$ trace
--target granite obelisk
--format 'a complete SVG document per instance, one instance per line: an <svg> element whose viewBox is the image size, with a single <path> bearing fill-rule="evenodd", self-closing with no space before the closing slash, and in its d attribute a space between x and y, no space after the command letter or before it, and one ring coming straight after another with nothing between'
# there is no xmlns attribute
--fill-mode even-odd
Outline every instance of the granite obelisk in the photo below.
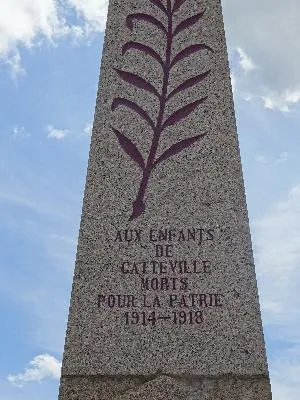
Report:
<svg viewBox="0 0 300 400"><path fill-rule="evenodd" d="M221 6L221 0L110 0L108 18L87 177L60 386L60 400L160 400L271 400L271 394L261 320L235 119Z"/></svg>

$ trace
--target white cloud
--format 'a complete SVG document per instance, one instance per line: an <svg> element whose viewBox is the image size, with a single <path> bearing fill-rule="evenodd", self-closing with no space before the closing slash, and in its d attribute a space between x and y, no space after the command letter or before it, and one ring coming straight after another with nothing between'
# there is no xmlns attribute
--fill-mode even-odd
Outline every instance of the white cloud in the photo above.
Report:
<svg viewBox="0 0 300 400"><path fill-rule="evenodd" d="M25 72L21 65L20 48L31 48L35 46L39 46L43 40L53 42L57 39L64 36L70 36L76 39L84 37L94 31L102 31L105 26L107 7L107 0L101 0L62 0L11 0L0 2L0 61L9 65L12 70L13 75ZM67 18L69 14L70 8L76 11L80 16L81 20L76 24L70 22Z"/></svg>
<svg viewBox="0 0 300 400"><path fill-rule="evenodd" d="M15 126L13 129L13 135L12 133L13 139L24 139L30 137L30 135L25 131L25 127L23 126Z"/></svg>
<svg viewBox="0 0 300 400"><path fill-rule="evenodd" d="M268 165L281 164L286 163L288 159L288 152L282 152L277 156L269 157L265 155L261 154L260 154L255 157L255 161L259 162L259 163Z"/></svg>
<svg viewBox="0 0 300 400"><path fill-rule="evenodd" d="M231 82L233 94L235 94L236 90L236 78L234 74L235 73L231 73Z"/></svg>
<svg viewBox="0 0 300 400"><path fill-rule="evenodd" d="M300 374L300 350L299 346L296 346L284 351L284 354L278 357L273 366L271 370L272 384L273 400L298 400L300 391L300 382L299 378Z"/></svg>
<svg viewBox="0 0 300 400"><path fill-rule="evenodd" d="M285 113L290 112L290 108L294 105L300 101L300 89L292 90L288 89L290 90L286 90L279 94L273 91L273 92L269 91L269 92L266 96L262 96L262 99L264 103L265 108L267 108L273 110L278 110Z"/></svg>
<svg viewBox="0 0 300 400"><path fill-rule="evenodd" d="M238 47L237 50L239 57L239 63L245 73L247 73L253 71L256 67L253 61L245 52L242 48Z"/></svg>
<svg viewBox="0 0 300 400"><path fill-rule="evenodd" d="M254 240L258 274L260 284L262 289L261 302L265 323L276 326L272 333L274 337L300 344L300 301L299 294L300 272L299 268L300 262L300 184L291 189L287 197L284 201L279 202L260 220L254 224Z"/></svg>
<svg viewBox="0 0 300 400"><path fill-rule="evenodd" d="M89 136L93 135L92 134L93 125L91 123L87 123L84 129L84 134Z"/></svg>
<svg viewBox="0 0 300 400"><path fill-rule="evenodd" d="M54 36L60 24L58 17L57 3L53 0L12 0L1 2L0 9L0 54L6 54L14 50L16 46L20 43L28 47L31 47L36 36L40 34L50 39Z"/></svg>
<svg viewBox="0 0 300 400"><path fill-rule="evenodd" d="M65 138L69 133L69 131L65 129L57 129L50 125L47 128L47 134L48 138L53 138L59 140L61 140Z"/></svg>
<svg viewBox="0 0 300 400"><path fill-rule="evenodd" d="M9 66L12 78L15 80L18 76L26 74L24 69L21 65L21 57L19 53L17 52L13 54L12 54L7 58L5 60L5 64L7 64Z"/></svg>
<svg viewBox="0 0 300 400"><path fill-rule="evenodd" d="M68 3L73 7L74 7L78 14L83 17L86 21L88 25L88 30L98 30L102 31L105 29L108 3L108 0L68 0Z"/></svg>
<svg viewBox="0 0 300 400"><path fill-rule="evenodd" d="M300 65L300 48L297 39L300 35L300 26L299 22L300 8L299 0L274 1L270 0L224 0L223 4L227 34L232 52L240 48L251 60L255 60L256 69L250 74L241 73L238 77L238 91L250 93L257 99L263 102L265 107L285 112L300 101L300 79L299 75Z"/></svg>
<svg viewBox="0 0 300 400"><path fill-rule="evenodd" d="M286 152L282 152L284 153L281 153L277 159L276 158L275 163L280 164L285 163L288 159L288 153Z"/></svg>
<svg viewBox="0 0 300 400"><path fill-rule="evenodd" d="M264 155L257 155L259 156L255 156L257 157L255 158L257 162L264 164L267 164L268 162L268 160L266 156Z"/></svg>
<svg viewBox="0 0 300 400"><path fill-rule="evenodd" d="M21 387L26 383L31 382L40 382L46 379L53 379L57 380L60 378L61 368L61 362L52 356L48 354L43 354L37 356L29 363L30 367L25 369L25 372L15 375L9 375L7 378L10 383L16 386Z"/></svg>

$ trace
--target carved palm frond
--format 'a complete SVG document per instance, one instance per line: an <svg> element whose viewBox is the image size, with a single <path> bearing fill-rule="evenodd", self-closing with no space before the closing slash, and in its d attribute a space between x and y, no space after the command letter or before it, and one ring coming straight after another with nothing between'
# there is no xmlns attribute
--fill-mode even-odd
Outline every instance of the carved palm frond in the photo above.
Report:
<svg viewBox="0 0 300 400"><path fill-rule="evenodd" d="M170 78L173 67L183 60L196 53L205 51L214 52L208 45L201 43L191 45L183 49L172 58L171 50L174 39L183 32L192 27L204 17L205 10L198 13L182 21L174 28L174 13L178 13L187 0L168 0L164 2L160 0L147 0L168 17L168 26L152 15L143 12L130 14L126 19L126 26L133 31L135 21L140 21L150 24L164 34L166 43L166 49L165 60L150 46L134 41L126 42L121 50L124 57L129 51L138 51L153 58L163 69L162 88L160 92L149 82L136 74L115 68L115 73L126 83L155 96L158 100L157 120L155 123L145 110L133 101L119 97L114 99L111 107L113 112L121 106L136 114L147 123L153 132L153 137L147 160L144 160L136 145L123 133L112 127L120 146L127 155L140 167L143 172L137 197L133 204L133 210L130 220L139 217L145 210L144 197L151 174L158 165L179 153L203 139L206 134L199 134L193 137L184 139L168 148L163 154L157 157L157 152L160 139L165 130L186 119L201 105L208 99L205 97L185 105L171 114L169 117L165 118L166 105L176 95L203 82L210 75L211 69L187 79L170 92L168 91Z"/></svg>

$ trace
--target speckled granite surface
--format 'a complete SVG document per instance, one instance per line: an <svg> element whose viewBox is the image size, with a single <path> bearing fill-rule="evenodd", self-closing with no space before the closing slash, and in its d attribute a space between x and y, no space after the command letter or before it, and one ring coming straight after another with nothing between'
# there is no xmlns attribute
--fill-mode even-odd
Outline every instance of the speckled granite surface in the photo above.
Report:
<svg viewBox="0 0 300 400"><path fill-rule="evenodd" d="M60 395L61 400L134 400L220 400L261 400L270 399L270 386L268 378L255 376L246 378L227 376L216 378L193 378L161 376L146 377L117 377L113 378L101 377L79 378L75 377L63 378Z"/></svg>
<svg viewBox="0 0 300 400"><path fill-rule="evenodd" d="M235 121L220 0L111 0L110 4L93 132L63 365L60 400L87 399L217 399L270 400L271 396L261 321Z"/></svg>

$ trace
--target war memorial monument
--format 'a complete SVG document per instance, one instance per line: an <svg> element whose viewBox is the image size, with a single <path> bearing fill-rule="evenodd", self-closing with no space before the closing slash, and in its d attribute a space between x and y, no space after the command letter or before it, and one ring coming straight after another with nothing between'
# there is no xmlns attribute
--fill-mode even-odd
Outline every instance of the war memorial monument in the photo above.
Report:
<svg viewBox="0 0 300 400"><path fill-rule="evenodd" d="M260 312L236 126L221 5L221 0L110 0L88 169L65 347L59 400L272 400Z"/></svg>

